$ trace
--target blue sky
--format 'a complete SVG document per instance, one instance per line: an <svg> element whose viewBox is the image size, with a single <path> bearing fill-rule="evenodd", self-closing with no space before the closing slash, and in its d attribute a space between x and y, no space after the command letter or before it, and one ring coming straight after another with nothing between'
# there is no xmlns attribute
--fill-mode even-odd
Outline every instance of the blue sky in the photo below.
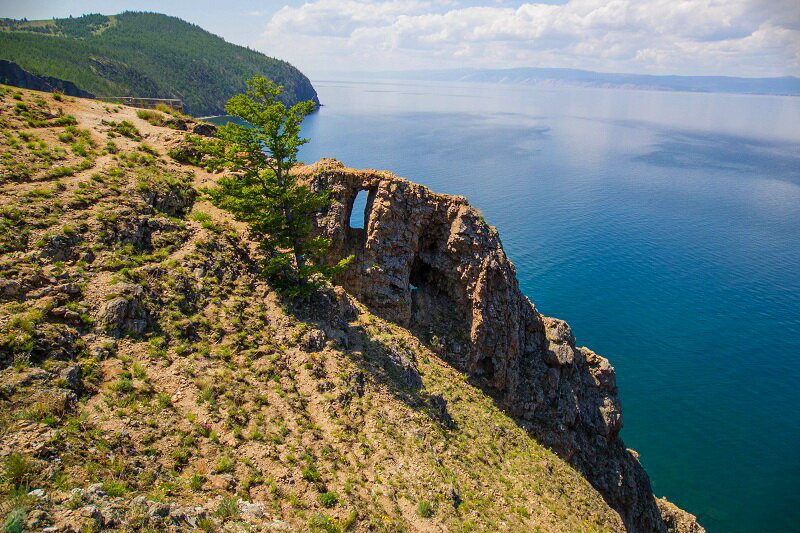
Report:
<svg viewBox="0 0 800 533"><path fill-rule="evenodd" d="M111 14L130 9L160 12L183 18L229 40L287 60L313 76L334 72L471 67L499 68L528 66L581 68L600 71L663 74L757 76L800 75L800 0L570 0L529 2L505 0L329 0L275 1L228 0L224 2L178 1L0 0L0 17L39 19L97 12Z"/></svg>

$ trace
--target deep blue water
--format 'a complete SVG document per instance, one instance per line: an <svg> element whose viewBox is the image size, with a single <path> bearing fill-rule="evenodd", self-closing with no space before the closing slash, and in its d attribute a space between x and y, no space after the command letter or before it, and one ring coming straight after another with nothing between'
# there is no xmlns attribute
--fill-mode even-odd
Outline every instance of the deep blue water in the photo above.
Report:
<svg viewBox="0 0 800 533"><path fill-rule="evenodd" d="M438 83L369 83L319 81L314 84L325 107L306 121L304 134L313 140L300 151L306 162L333 156L350 166L386 169L438 191L466 196L501 233L506 251L516 265L522 288L542 313L568 320L578 341L610 359L616 368L624 412L626 445L639 451L657 493L698 516L710 533L800 531L800 176L800 98L571 88L550 90L521 86Z"/></svg>

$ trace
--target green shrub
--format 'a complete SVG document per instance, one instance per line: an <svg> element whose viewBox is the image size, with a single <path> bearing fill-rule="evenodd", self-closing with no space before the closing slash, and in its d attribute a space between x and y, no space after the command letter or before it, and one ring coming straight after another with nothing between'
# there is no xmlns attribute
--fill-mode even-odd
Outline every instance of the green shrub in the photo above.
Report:
<svg viewBox="0 0 800 533"><path fill-rule="evenodd" d="M128 490L125 484L120 482L107 482L103 484L103 489L108 496L115 497L120 497L125 495Z"/></svg>
<svg viewBox="0 0 800 533"><path fill-rule="evenodd" d="M236 499L232 498L224 498L220 503L217 509L214 514L218 517L222 519L227 519L238 518L239 514L239 510Z"/></svg>
<svg viewBox="0 0 800 533"><path fill-rule="evenodd" d="M14 487L18 488L29 484L33 476L33 465L28 456L18 452L12 452L4 459L4 479Z"/></svg>
<svg viewBox="0 0 800 533"><path fill-rule="evenodd" d="M309 462L306 466L302 471L302 477L306 480L312 482L318 482L322 479L321 475L314 464Z"/></svg>
<svg viewBox="0 0 800 533"><path fill-rule="evenodd" d="M180 469L187 464L191 455L191 451L187 448L181 447L173 450L170 454L171 458L175 461L175 468Z"/></svg>
<svg viewBox="0 0 800 533"><path fill-rule="evenodd" d="M163 125L163 115L156 111L144 109L139 109L141 110L137 110L136 114L138 118L145 120L152 125L157 126Z"/></svg>
<svg viewBox="0 0 800 533"><path fill-rule="evenodd" d="M205 477L199 474L194 474L190 480L189 483L190 488L194 491L200 491L202 488L205 481Z"/></svg>
<svg viewBox="0 0 800 533"><path fill-rule="evenodd" d="M24 523L26 515L25 508L23 507L15 507L9 512L4 521L2 531L5 533L22 533L24 529Z"/></svg>
<svg viewBox="0 0 800 533"><path fill-rule="evenodd" d="M45 122L42 124L36 124L39 126L68 126L77 124L77 121L74 116L70 115L63 115L49 122Z"/></svg>
<svg viewBox="0 0 800 533"><path fill-rule="evenodd" d="M81 157L87 157L89 153L88 149L85 142L83 140L74 142L71 146L71 149L73 153Z"/></svg>
<svg viewBox="0 0 800 533"><path fill-rule="evenodd" d="M138 148L141 151L148 153L152 155L157 156L159 155L159 153L155 148L150 145L146 143L142 142Z"/></svg>
<svg viewBox="0 0 800 533"><path fill-rule="evenodd" d="M129 378L123 377L113 384L112 385L112 389L120 393L128 393L134 391L134 386L132 380Z"/></svg>
<svg viewBox="0 0 800 533"><path fill-rule="evenodd" d="M164 394L159 394L157 398L157 404L160 410L170 409L174 406L171 399L168 395Z"/></svg>
<svg viewBox="0 0 800 533"><path fill-rule="evenodd" d="M339 500L338 498L338 494L334 492L325 492L318 495L318 501L322 506L327 507L333 507L337 504Z"/></svg>
<svg viewBox="0 0 800 533"><path fill-rule="evenodd" d="M134 124L128 121L122 121L118 123L113 122L108 123L112 126L114 132L119 134L130 138L137 139L141 138L141 134Z"/></svg>
<svg viewBox="0 0 800 533"><path fill-rule="evenodd" d="M432 504L428 501L421 501L417 507L417 513L421 518L427 518L431 517L434 513L434 509Z"/></svg>
<svg viewBox="0 0 800 533"><path fill-rule="evenodd" d="M71 167L65 166L63 167L55 167L51 168L49 172L47 173L47 177L53 177L57 178L66 176L70 176L75 174L75 169Z"/></svg>
<svg viewBox="0 0 800 533"><path fill-rule="evenodd" d="M220 458L217 464L216 472L221 473L230 473L234 471L235 461L229 456L225 455Z"/></svg>

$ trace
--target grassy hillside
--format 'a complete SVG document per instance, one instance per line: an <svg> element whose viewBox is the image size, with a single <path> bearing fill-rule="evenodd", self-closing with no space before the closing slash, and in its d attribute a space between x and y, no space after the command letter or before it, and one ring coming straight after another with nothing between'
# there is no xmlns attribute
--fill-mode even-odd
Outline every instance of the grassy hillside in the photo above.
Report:
<svg viewBox="0 0 800 533"><path fill-rule="evenodd" d="M198 196L195 188L212 183L216 175L174 160L186 158L185 133L161 126L158 114L63 96L0 87L0 520L6 531L38 531L54 525L57 531L279 531L570 532L623 531L621 520L582 476L532 438L467 379L403 329L374 316L340 289L327 288L305 303L284 302L260 277L253 244L241 226Z"/></svg>
<svg viewBox="0 0 800 533"><path fill-rule="evenodd" d="M195 115L221 114L227 98L244 91L244 80L254 75L263 75L284 86L287 103L310 99L318 102L316 93L309 81L301 72L288 63L240 46L231 44L195 25L161 14L127 12L116 16L88 15L77 18L46 21L18 21L0 18L0 58L13 61L34 74L51 76L73 82L80 88L99 96L129 96L182 98L188 106L188 112Z"/></svg>

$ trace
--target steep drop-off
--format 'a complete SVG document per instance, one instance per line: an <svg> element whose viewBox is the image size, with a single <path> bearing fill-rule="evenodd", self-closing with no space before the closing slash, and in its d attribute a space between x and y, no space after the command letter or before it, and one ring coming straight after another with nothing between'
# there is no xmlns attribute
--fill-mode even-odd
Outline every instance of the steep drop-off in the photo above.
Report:
<svg viewBox="0 0 800 533"><path fill-rule="evenodd" d="M626 449L618 435L623 423L614 370L610 363L586 347L577 347L569 326L563 320L542 316L519 289L514 267L505 254L497 230L486 223L464 198L432 193L427 189L386 172L350 170L332 159L297 170L314 188L330 190L334 203L317 221L317 232L331 239L330 260L353 253L357 258L336 281L380 316L409 328L447 361L470 376L472 382L487 392L532 435L581 471L623 519L629 532L664 532L675 518L664 517L652 492L648 476L632 452ZM349 227L355 197L361 190L367 193L363 229Z"/></svg>
<svg viewBox="0 0 800 533"><path fill-rule="evenodd" d="M0 87L0 519L9 530L57 532L114 531L475 531L614 532L635 531L649 519L660 529L647 485L640 494L624 486L630 474L622 472L619 492L600 492L558 455L574 449L573 463L599 488L594 471L613 471L602 461L631 461L617 449L618 414L611 367L589 351L575 348L564 323L540 317L519 292L495 231L484 224L463 199L439 195L387 173L348 170L329 161L300 171L319 185L330 185L335 201L320 220L338 252L355 251L360 259L337 287L327 287L305 302L285 302L260 278L258 250L243 227L199 197L197 187L212 184L217 176L183 161L203 162L181 129L207 133L214 129L171 117L138 116L135 109L61 96ZM354 192L365 186L375 191L366 231L352 230L344 224ZM675 531L701 531L689 516L661 501ZM604 501L624 496L634 503L617 512ZM531 383L539 383L543 400L530 390Z"/></svg>

